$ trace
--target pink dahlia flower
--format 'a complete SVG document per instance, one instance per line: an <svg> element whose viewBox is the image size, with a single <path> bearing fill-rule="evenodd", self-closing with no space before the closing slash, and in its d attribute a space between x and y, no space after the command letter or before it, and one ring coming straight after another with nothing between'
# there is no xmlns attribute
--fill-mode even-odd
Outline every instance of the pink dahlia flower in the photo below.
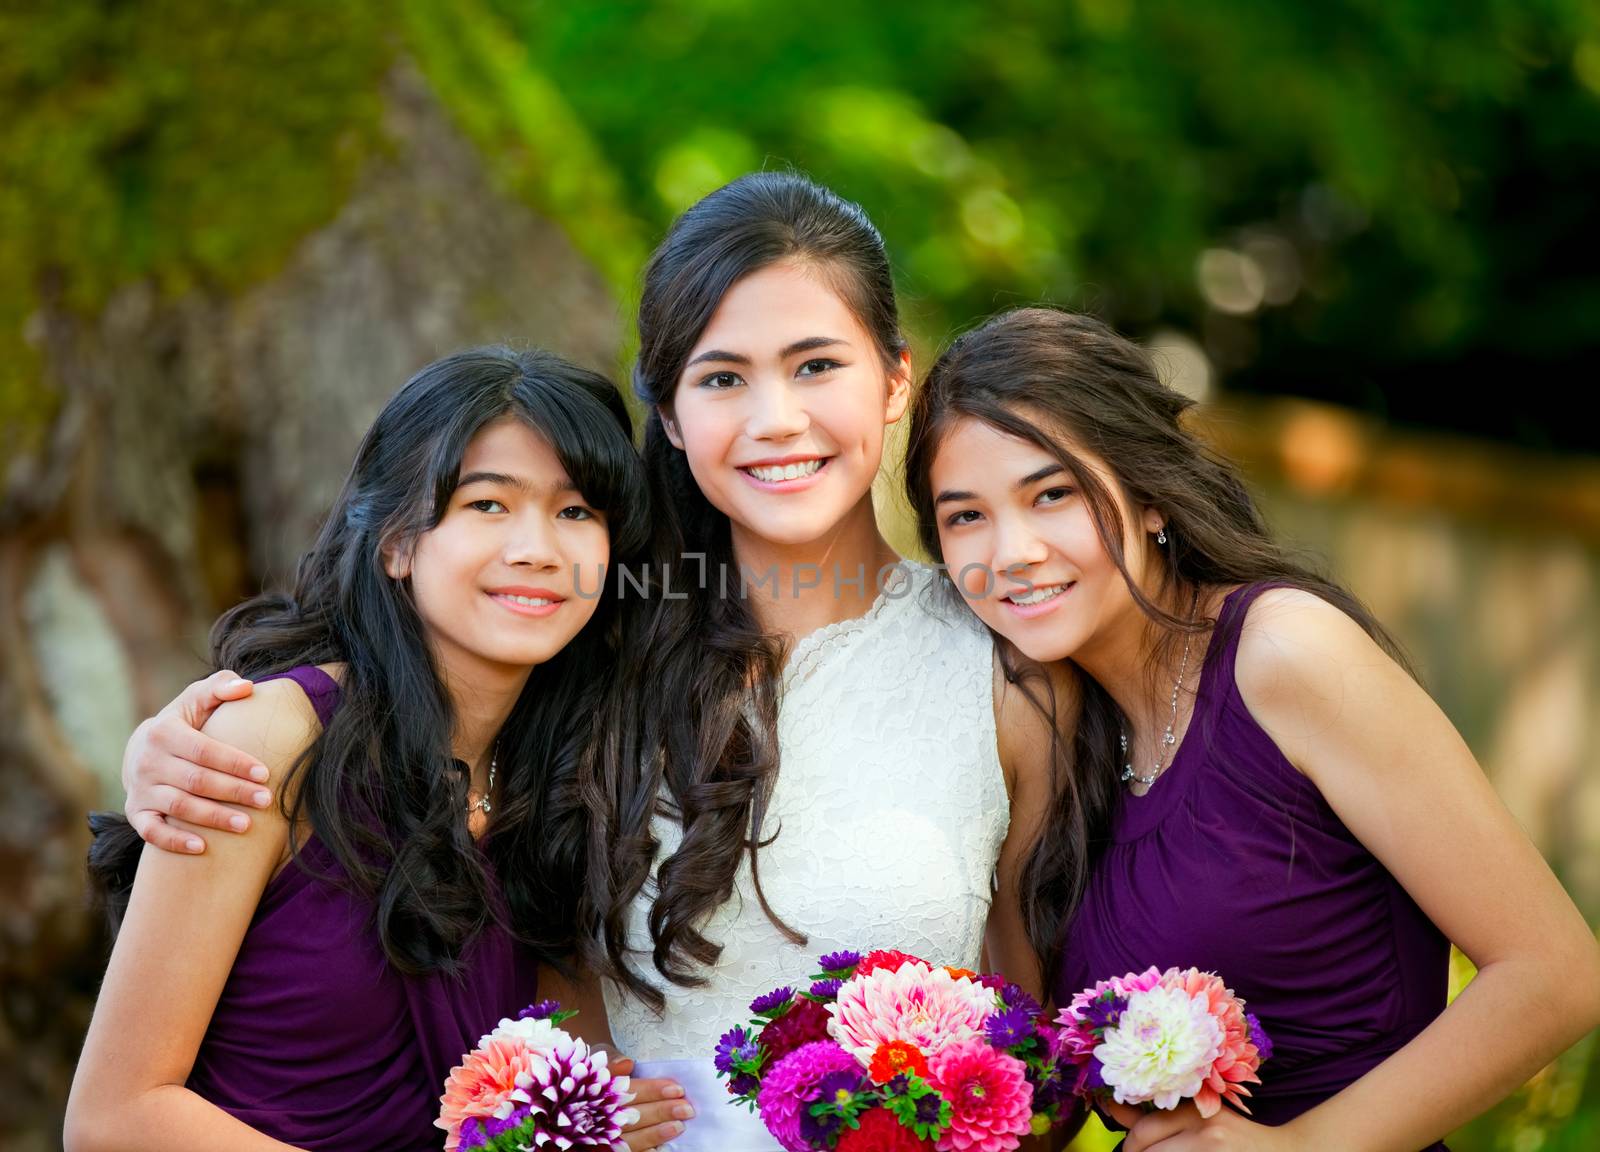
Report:
<svg viewBox="0 0 1600 1152"><path fill-rule="evenodd" d="M455 1152L460 1144L462 1123L469 1119L507 1118L517 1106L531 1103L530 1089L547 1072L548 1060L545 1053L530 1050L513 1041L487 1036L478 1049L466 1055L462 1064L452 1069L441 1098L441 1112L434 1125L446 1131L446 1152Z"/></svg>
<svg viewBox="0 0 1600 1152"><path fill-rule="evenodd" d="M1021 1137L1031 1133L1032 1091L1026 1080L1026 1067L1020 1060L996 1049L981 1039L970 1039L948 1045L929 1058L929 1081L952 1106L952 1123L937 1139L936 1152L1010 1152L1019 1146Z"/></svg>
<svg viewBox="0 0 1600 1152"><path fill-rule="evenodd" d="M1163 984L1181 989L1192 997L1203 998L1210 1013L1221 1026L1222 1034L1220 1049L1194 1099L1203 1118L1216 1115L1225 1099L1248 1114L1243 1098L1251 1094L1245 1083L1261 1083L1256 1073L1261 1063L1260 1053L1253 1041L1244 1010L1244 1002L1237 998L1218 976L1192 968L1181 971L1171 968L1163 977Z"/></svg>
<svg viewBox="0 0 1600 1152"><path fill-rule="evenodd" d="M971 978L951 976L945 969L910 961L893 970L885 968L854 977L842 986L835 1001L825 1006L831 1017L829 1033L866 1068L881 1045L896 1042L907 1043L930 1056L944 1046L973 1038L982 1038L985 1022L995 1009L995 994Z"/></svg>
<svg viewBox="0 0 1600 1152"><path fill-rule="evenodd" d="M809 1145L801 1133L801 1115L807 1114L821 1080L837 1072L861 1072L860 1067L852 1056L836 1044L828 1041L818 1041L803 1045L774 1064L763 1080L757 1100L760 1116L775 1139L789 1152L808 1152Z"/></svg>

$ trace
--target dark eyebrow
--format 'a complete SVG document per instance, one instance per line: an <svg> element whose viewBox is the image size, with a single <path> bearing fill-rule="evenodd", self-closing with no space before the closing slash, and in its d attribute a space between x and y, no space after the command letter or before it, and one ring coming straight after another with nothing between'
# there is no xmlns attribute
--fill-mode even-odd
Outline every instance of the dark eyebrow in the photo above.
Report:
<svg viewBox="0 0 1600 1152"><path fill-rule="evenodd" d="M822 348L848 344L844 339L824 336L812 336L794 342L780 349L779 359L787 359L797 354ZM710 349L693 358L685 365L686 369L705 362L718 362L750 366L753 362L750 357L741 354L718 349Z"/></svg>
<svg viewBox="0 0 1600 1152"><path fill-rule="evenodd" d="M1013 486L1014 490L1022 490L1048 477L1065 471L1059 463L1051 463L1018 480ZM978 498L973 492L959 490L947 490L939 493L935 500L935 505L946 503L974 500Z"/></svg>
<svg viewBox="0 0 1600 1152"><path fill-rule="evenodd" d="M780 353L780 359L787 359L799 353L829 347L847 344L847 341L837 338L822 336L813 336L795 342L782 349Z"/></svg>
<svg viewBox="0 0 1600 1152"><path fill-rule="evenodd" d="M1046 478L1064 471L1063 467L1058 463L1051 463L1020 479L1013 486L1014 490L1020 490L1028 487Z"/></svg>
<svg viewBox="0 0 1600 1152"><path fill-rule="evenodd" d="M695 365L706 362L722 362L749 366L752 362L749 357L736 353L715 349L711 349L693 358L685 365L686 369Z"/></svg>
<svg viewBox="0 0 1600 1152"><path fill-rule="evenodd" d="M474 484L489 484L512 488L537 497L540 493L538 487L523 478L500 473L482 472L473 472L462 475L457 484L458 489L467 487ZM567 477L560 483L554 485L552 491L560 493L569 492L578 493L580 489Z"/></svg>

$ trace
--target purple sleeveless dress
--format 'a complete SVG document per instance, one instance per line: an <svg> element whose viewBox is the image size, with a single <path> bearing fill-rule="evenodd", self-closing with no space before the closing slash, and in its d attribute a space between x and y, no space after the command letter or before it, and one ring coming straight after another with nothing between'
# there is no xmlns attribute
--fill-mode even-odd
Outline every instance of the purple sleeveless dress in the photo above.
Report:
<svg viewBox="0 0 1600 1152"><path fill-rule="evenodd" d="M421 1150L442 1148L444 1134L433 1126L448 1072L483 1034L536 999L536 959L500 929L491 927L475 938L462 957L459 979L440 974L407 978L390 967L371 921L372 905L323 878L338 873L331 853L313 835L265 889L213 1014L186 1086L265 1135L305 1149ZM339 685L318 668L303 666L255 682L289 677L305 691L325 727L339 704Z"/></svg>
<svg viewBox="0 0 1600 1152"><path fill-rule="evenodd" d="M1309 779L1293 767L1250 715L1235 684L1235 660L1247 608L1267 584L1240 588L1226 598L1205 657L1192 722L1171 764L1143 798L1124 791L1112 820L1111 837L1093 867L1081 907L1067 930L1053 992L1059 1005L1097 980L1147 968L1196 967L1217 973L1261 1020L1275 1048L1248 1103L1255 1120L1280 1126L1337 1093L1406 1044L1445 1008L1449 943L1378 860L1347 829Z"/></svg>

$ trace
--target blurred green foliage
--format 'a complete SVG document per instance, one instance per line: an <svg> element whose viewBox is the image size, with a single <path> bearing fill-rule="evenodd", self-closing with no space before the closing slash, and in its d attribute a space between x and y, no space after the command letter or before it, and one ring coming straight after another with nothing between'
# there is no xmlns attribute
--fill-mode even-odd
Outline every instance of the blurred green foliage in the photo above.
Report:
<svg viewBox="0 0 1600 1152"><path fill-rule="evenodd" d="M1352 0L1322 5L1233 0L946 0L936 6L905 0L866 5L780 3L775 0L491 1L527 46L528 61L561 91L617 169L637 212L657 228L697 196L751 167L794 164L865 204L888 235L916 329L936 340L1005 304L1043 299L1093 308L1136 332L1167 324L1205 333L1208 349L1236 384L1310 392L1403 418L1594 450L1600 439L1565 416L1563 382L1595 352L1600 277L1579 253L1600 171L1600 8L1588 0ZM1254 245L1295 283L1245 319L1215 316L1196 289L1196 261L1203 250ZM1464 364L1484 375L1516 372L1519 413L1466 411L1456 401Z"/></svg>

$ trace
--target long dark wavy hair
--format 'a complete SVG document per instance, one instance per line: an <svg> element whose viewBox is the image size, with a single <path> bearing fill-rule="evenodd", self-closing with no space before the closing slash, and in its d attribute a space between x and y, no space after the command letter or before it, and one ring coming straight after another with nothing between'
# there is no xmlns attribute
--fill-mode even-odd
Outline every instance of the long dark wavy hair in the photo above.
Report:
<svg viewBox="0 0 1600 1152"><path fill-rule="evenodd" d="M976 420L1047 451L1069 472L1090 510L1097 534L1140 608L1156 627L1148 668L1167 667L1173 642L1212 626L1189 615L1191 606L1224 587L1265 582L1303 589L1342 609L1405 666L1399 647L1354 596L1273 539L1236 467L1203 444L1184 423L1193 401L1162 383L1147 352L1093 317L1037 306L1003 312L958 338L939 358L913 402L905 476L923 547L942 560L930 473L941 443L959 420ZM1053 803L1022 876L1024 918L1032 944L1049 971L1055 970L1063 932L1077 911L1096 854L1108 835L1110 814L1120 789L1122 715L1111 697L1090 676L1078 675L1075 723L1056 730L1052 751ZM1140 589L1127 569L1119 495L1133 507L1160 509L1169 543L1161 551L1154 589ZM1058 713L1048 678L1001 636L995 636L1004 672L1047 717ZM1105 462L1120 492L1114 493L1074 452L1087 449Z"/></svg>
<svg viewBox="0 0 1600 1152"><path fill-rule="evenodd" d="M782 923L761 892L757 849L777 761L777 694L783 654L779 639L763 632L732 575L729 594L720 594L719 572L735 573L728 518L712 506L694 481L683 453L670 443L663 424L689 355L728 290L746 276L783 261L802 262L833 288L872 336L886 365L893 366L904 347L891 272L881 236L861 208L796 173L764 172L743 177L705 197L680 216L647 264L638 316L639 351L633 377L637 397L648 407L642 451L650 483L663 510L661 561L674 594L687 591L686 600L655 599L656 611L633 646L642 658L629 668L606 731L604 751L585 789L592 803L616 815L594 843L588 883L599 910L597 929L610 967L634 994L658 1009L663 996L627 962L627 909L646 884L659 845L649 826L657 811L682 822L682 845L660 865L649 922L654 967L681 986L704 982L699 969L716 961L721 947L701 932L706 917L731 896L742 859L748 856L761 908L795 941L804 938Z"/></svg>
<svg viewBox="0 0 1600 1152"><path fill-rule="evenodd" d="M488 347L460 352L421 369L384 407L362 441L348 477L288 593L260 595L222 615L212 632L212 661L250 677L308 664L342 663L341 704L329 725L298 762L280 794L297 857L307 828L331 853L346 883L373 903L376 928L391 964L407 973L454 969L465 945L496 915L485 868L464 820L469 780L452 757L453 708L434 661L407 581L386 575L382 553L434 528L449 506L468 442L492 421L515 417L546 439L585 500L607 518L612 560L594 617L558 655L534 670L499 735L500 799L490 817L483 850L499 877L509 928L543 957L560 963L581 947L576 937L590 817L579 799L579 764L592 746L594 725L621 633L616 584L621 567L646 554L650 530L648 492L623 399L610 380L541 351ZM125 820L98 815L90 869L116 924L124 907L141 844Z"/></svg>

